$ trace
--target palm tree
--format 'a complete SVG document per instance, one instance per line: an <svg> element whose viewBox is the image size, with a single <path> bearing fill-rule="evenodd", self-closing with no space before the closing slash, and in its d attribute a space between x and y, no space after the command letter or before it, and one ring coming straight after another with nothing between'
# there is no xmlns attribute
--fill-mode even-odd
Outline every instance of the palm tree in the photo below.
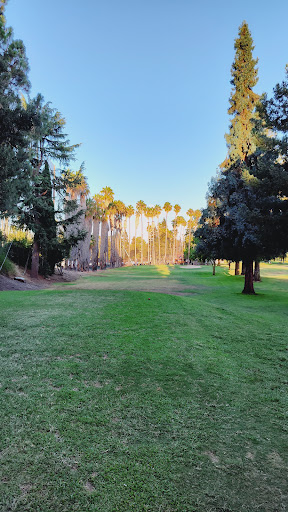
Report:
<svg viewBox="0 0 288 512"><path fill-rule="evenodd" d="M146 206L145 202L141 200L136 203L137 213L141 218L141 264L143 264L143 214L145 214Z"/></svg>
<svg viewBox="0 0 288 512"><path fill-rule="evenodd" d="M135 265L137 262L137 246L136 248L137 240L137 231L139 224L139 214L137 211L135 214L135 230L134 245L135 245L134 249L135 255L134 254Z"/></svg>
<svg viewBox="0 0 288 512"><path fill-rule="evenodd" d="M128 218L128 223L129 235L128 239L129 247L129 259L131 263L131 252L130 248L131 238L131 229L130 220L134 213L134 208L132 205L128 205L126 211L126 218ZM136 239L136 232L135 234L135 241Z"/></svg>
<svg viewBox="0 0 288 512"><path fill-rule="evenodd" d="M176 243L177 227L177 217L181 209L180 205L179 204L175 204L173 209L175 214L173 229L174 234L173 247L173 264L175 260L175 258Z"/></svg>
<svg viewBox="0 0 288 512"><path fill-rule="evenodd" d="M161 262L161 257L160 240L159 223L159 218L161 214L162 210L161 206L157 204L156 204L154 208L155 215L157 219L157 223L158 241L158 262L159 266Z"/></svg>
<svg viewBox="0 0 288 512"><path fill-rule="evenodd" d="M191 231L192 217L194 210L190 208L191 209L188 209L186 213L189 218L188 223L188 263L190 263L190 255L191 237Z"/></svg>
<svg viewBox="0 0 288 512"><path fill-rule="evenodd" d="M92 199L93 201L93 211L92 234L91 254L92 266L92 270L97 270L98 266L99 250L99 238L100 224L102 216L101 203L101 198L99 194L95 194Z"/></svg>
<svg viewBox="0 0 288 512"><path fill-rule="evenodd" d="M114 194L113 190L109 187L104 187L101 191L99 195L101 203L102 216L101 223L101 235L100 258L100 268L102 269L106 268L107 263L108 259L108 233L109 229L108 220L109 212L108 208L110 203L112 203L114 198Z"/></svg>
<svg viewBox="0 0 288 512"><path fill-rule="evenodd" d="M178 216L177 219L177 225L176 230L179 225L180 227L180 243L181 255L181 259L183 256L183 260L184 258L183 253L184 255L184 229L186 225L187 224L186 221L183 216ZM183 229L181 229L182 227Z"/></svg>
<svg viewBox="0 0 288 512"><path fill-rule="evenodd" d="M76 269L83 270L83 262L81 256L86 241L88 237L90 245L91 233L89 231L89 227L85 221L86 199L89 193L89 189L88 185L87 180L83 173L83 164L78 171L74 172L70 170L67 171L66 176L69 183L66 191L71 200L77 201L76 210L74 213L79 214L80 223L80 227L88 232L84 240L80 241L76 246L72 247L69 260L71 261L72 267ZM73 233L74 229L75 228L71 227ZM88 266L85 264L86 268Z"/></svg>
<svg viewBox="0 0 288 512"><path fill-rule="evenodd" d="M155 205L150 208L151 222L151 244L152 260L152 264L154 265L156 264L155 245L155 225L154 218L156 215Z"/></svg>
<svg viewBox="0 0 288 512"><path fill-rule="evenodd" d="M116 220L117 206L114 202L109 203L107 210L108 212L109 221L110 225L110 265L111 267L115 267L116 261L116 249L115 242L116 234L115 236L116 228Z"/></svg>
<svg viewBox="0 0 288 512"><path fill-rule="evenodd" d="M166 216L166 224L165 241L165 254L164 261L166 264L167 254L167 227L168 213L172 210L172 206L169 202L165 202L165 203L163 207L164 212L165 210Z"/></svg>
<svg viewBox="0 0 288 512"><path fill-rule="evenodd" d="M188 224L188 260L190 263L190 257L191 237L191 232L193 233L196 229L199 221L201 217L201 212L198 208L198 210L189 209L186 213L189 217Z"/></svg>
<svg viewBox="0 0 288 512"><path fill-rule="evenodd" d="M116 200L115 202L116 208L116 215L115 219L116 231L116 266L118 267L122 265L123 258L122 251L121 237L122 229L122 221L124 216L126 215L127 209L124 203L120 200Z"/></svg>

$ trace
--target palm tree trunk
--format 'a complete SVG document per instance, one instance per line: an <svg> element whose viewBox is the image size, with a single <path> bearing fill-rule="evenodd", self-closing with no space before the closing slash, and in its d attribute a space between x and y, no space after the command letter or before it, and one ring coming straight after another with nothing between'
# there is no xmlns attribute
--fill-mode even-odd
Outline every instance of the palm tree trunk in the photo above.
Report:
<svg viewBox="0 0 288 512"><path fill-rule="evenodd" d="M160 266L161 263L161 253L160 238L159 222L159 216L158 218L158 226L157 224L158 230L158 248L159 252L158 257L158 262Z"/></svg>
<svg viewBox="0 0 288 512"><path fill-rule="evenodd" d="M167 225L168 219L168 211L166 214L166 223L165 238L165 259L164 263L166 264L167 256L167 237L168 229Z"/></svg>
<svg viewBox="0 0 288 512"><path fill-rule="evenodd" d="M141 214L141 263L143 266L143 214Z"/></svg>
<svg viewBox="0 0 288 512"><path fill-rule="evenodd" d="M129 251L128 249L129 256L129 260L131 264L131 245L130 247L131 239L131 227L130 216L128 220L129 236L128 240L129 244Z"/></svg>
<svg viewBox="0 0 288 512"><path fill-rule="evenodd" d="M105 269L107 264L108 244L108 232L109 228L107 220L103 220L101 224L101 236L100 257L100 269Z"/></svg>
<svg viewBox="0 0 288 512"><path fill-rule="evenodd" d="M188 265L190 262L190 255L191 239L191 229L189 226L189 232L188 247Z"/></svg>
<svg viewBox="0 0 288 512"><path fill-rule="evenodd" d="M91 257L92 263L92 270L96 270L97 271L98 264L99 250L99 234L100 222L98 219L94 219L92 227L93 231L93 237L95 241L95 245L92 249L92 253Z"/></svg>

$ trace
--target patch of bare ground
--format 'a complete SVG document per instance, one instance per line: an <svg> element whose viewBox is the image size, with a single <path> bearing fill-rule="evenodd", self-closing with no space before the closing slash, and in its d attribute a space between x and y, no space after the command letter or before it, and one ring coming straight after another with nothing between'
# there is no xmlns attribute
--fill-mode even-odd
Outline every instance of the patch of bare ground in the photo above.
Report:
<svg viewBox="0 0 288 512"><path fill-rule="evenodd" d="M125 290L134 291L155 292L174 295L191 295L197 288L196 286L184 285L180 282L178 280L158 278L150 279L137 279L130 280L129 278L118 281L107 281L102 279L98 279L98 276L95 276L95 279L81 279L73 285L73 289L79 289L84 290L84 289L107 290Z"/></svg>
<svg viewBox="0 0 288 512"><path fill-rule="evenodd" d="M23 269L19 268L16 277L24 278L25 282L19 281L14 279L14 277L9 277L4 275L0 275L0 291L19 291L36 290L47 289L52 285L56 283L60 283L74 282L80 277L80 273L72 271L66 270L61 275L57 273L47 278L41 276L37 279L32 279L28 273L23 276Z"/></svg>

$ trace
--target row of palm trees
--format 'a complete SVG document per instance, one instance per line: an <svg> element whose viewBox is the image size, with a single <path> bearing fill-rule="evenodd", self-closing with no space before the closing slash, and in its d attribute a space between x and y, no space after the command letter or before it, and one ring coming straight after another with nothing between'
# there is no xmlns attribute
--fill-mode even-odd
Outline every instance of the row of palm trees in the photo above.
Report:
<svg viewBox="0 0 288 512"><path fill-rule="evenodd" d="M68 190L70 198L77 199L78 209L82 211L80 219L81 226L87 233L85 239L72 249L67 265L80 270L89 270L91 265L93 270L106 268L109 263L111 267L119 267L125 262L144 264L145 263L159 264L164 262L171 263L183 259L185 245L187 245L187 252L189 258L193 237L193 233L196 228L201 215L201 211L191 209L187 210L188 222L180 214L181 208L179 204L172 205L167 201L162 208L158 203L154 206L147 206L143 200L138 201L135 207L131 205L126 206L121 200L115 200L113 190L109 187L105 187L91 198L89 194L89 188L81 169L78 173L78 186ZM174 216L172 223L172 231L168 227L168 214L173 211ZM160 222L161 212L165 212L165 218ZM139 224L141 232L140 241L138 236ZM135 225L131 228L131 222L133 216ZM146 227L147 236L144 236L144 223ZM131 236L134 230L133 239Z"/></svg>

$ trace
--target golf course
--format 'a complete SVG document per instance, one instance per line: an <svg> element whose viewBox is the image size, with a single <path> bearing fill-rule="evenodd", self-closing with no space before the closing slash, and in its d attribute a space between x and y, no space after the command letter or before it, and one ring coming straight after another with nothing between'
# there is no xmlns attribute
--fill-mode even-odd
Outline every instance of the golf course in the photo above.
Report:
<svg viewBox="0 0 288 512"><path fill-rule="evenodd" d="M287 477L288 402L287 398L288 326L288 264L274 263L261 264L261 282L254 284L256 295L242 295L243 277L234 275L225 265L216 268L215 277L210 266L188 269L178 266L139 266L84 273L75 282L54 284L48 289L36 291L5 291L0 294L1 346L1 471L0 512L283 512L288 510Z"/></svg>

